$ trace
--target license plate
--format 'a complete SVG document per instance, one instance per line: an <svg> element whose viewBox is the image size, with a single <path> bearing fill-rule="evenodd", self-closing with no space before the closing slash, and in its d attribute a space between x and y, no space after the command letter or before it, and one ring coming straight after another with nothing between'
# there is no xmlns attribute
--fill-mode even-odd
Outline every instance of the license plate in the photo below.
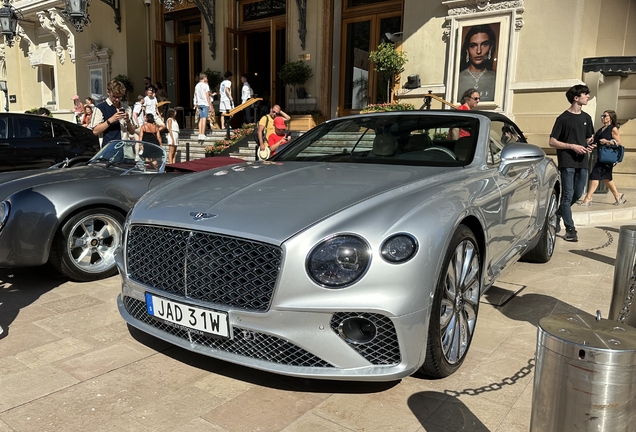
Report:
<svg viewBox="0 0 636 432"><path fill-rule="evenodd" d="M147 313L152 316L188 329L223 337L229 337L228 314L179 303L147 293L145 295L147 309Z"/></svg>

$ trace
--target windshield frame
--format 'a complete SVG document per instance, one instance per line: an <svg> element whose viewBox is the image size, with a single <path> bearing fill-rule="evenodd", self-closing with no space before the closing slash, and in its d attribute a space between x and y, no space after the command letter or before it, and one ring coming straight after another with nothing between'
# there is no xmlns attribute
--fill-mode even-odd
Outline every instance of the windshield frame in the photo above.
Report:
<svg viewBox="0 0 636 432"><path fill-rule="evenodd" d="M167 160L167 153L163 148L152 143L136 140L112 140L102 147L87 163L89 165L100 163L105 163L105 168L115 168L125 170L125 174L132 171L153 174L165 172ZM155 155L160 155L160 157L146 158L142 159L143 151ZM128 152L130 157L125 157L124 150L121 150L127 147L131 147ZM152 161L158 162L161 159L160 163L154 169ZM142 151L141 155L136 154L140 150ZM122 160L115 160L118 156Z"/></svg>

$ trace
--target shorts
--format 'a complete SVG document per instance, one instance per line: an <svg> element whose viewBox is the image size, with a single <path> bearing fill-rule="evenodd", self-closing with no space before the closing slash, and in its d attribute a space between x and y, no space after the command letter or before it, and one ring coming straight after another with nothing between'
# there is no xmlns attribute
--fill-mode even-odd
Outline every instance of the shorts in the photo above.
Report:
<svg viewBox="0 0 636 432"><path fill-rule="evenodd" d="M155 123L160 129L164 127L165 125L165 124L162 119L158 116L155 116Z"/></svg>
<svg viewBox="0 0 636 432"><path fill-rule="evenodd" d="M228 100L222 100L221 102L220 100L220 105L219 109L221 113L228 111L229 111L234 108L233 107L232 101Z"/></svg>
<svg viewBox="0 0 636 432"><path fill-rule="evenodd" d="M209 113L209 106L205 105L200 105L198 106L199 112L199 118L202 119L202 118L205 119L208 117Z"/></svg>

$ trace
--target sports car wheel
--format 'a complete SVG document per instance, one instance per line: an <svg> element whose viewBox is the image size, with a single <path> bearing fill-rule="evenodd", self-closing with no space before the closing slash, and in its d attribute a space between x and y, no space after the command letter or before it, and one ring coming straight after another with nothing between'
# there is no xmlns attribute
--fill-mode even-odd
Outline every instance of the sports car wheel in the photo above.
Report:
<svg viewBox="0 0 636 432"><path fill-rule="evenodd" d="M524 254L522 258L523 261L537 263L547 263L551 258L554 251L556 239L557 219L558 199L556 190L553 190L548 203L548 207L546 216L539 240L535 247Z"/></svg>
<svg viewBox="0 0 636 432"><path fill-rule="evenodd" d="M69 219L62 227L55 238L50 257L51 263L62 273L71 279L78 281L90 281L104 278L116 274L114 253L122 238L124 217L116 211L104 208L97 208L80 212Z"/></svg>
<svg viewBox="0 0 636 432"><path fill-rule="evenodd" d="M474 333L478 312L481 283L481 260L477 242L473 233L468 227L462 225L454 234L447 252L437 286L430 319L426 360L420 371L430 377L441 378L451 375L460 367L466 356Z"/></svg>

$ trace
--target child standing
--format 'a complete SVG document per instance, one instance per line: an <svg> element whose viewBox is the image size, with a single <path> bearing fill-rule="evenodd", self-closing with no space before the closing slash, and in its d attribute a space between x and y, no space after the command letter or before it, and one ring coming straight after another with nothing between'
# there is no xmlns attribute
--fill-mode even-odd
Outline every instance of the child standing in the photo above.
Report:
<svg viewBox="0 0 636 432"><path fill-rule="evenodd" d="M180 133L179 125L176 119L176 113L177 115L176 109L170 108L167 113L167 141L169 148L168 159L168 163L172 164L176 162L176 150L178 145L179 137L179 131Z"/></svg>

